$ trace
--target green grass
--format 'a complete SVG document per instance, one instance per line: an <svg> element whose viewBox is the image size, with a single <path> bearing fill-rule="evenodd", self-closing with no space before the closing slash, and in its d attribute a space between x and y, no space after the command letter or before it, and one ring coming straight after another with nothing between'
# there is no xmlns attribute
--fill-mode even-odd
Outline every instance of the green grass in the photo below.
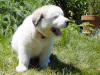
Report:
<svg viewBox="0 0 100 75"><path fill-rule="evenodd" d="M90 36L84 36L84 35L79 33L67 32L69 30L65 28L66 32L63 31L65 36L60 37L56 38L55 42L54 47L53 53L50 58L51 59L51 63L49 65L46 69L40 69L39 65L37 64L38 62L38 60L31 60L30 67L30 69L22 74L23 75L100 75L100 37ZM18 63L18 60L16 59L16 55L13 53L10 42L11 40L11 38L7 38L2 35L0 35L0 75L15 75L19 74L15 71L15 69Z"/></svg>

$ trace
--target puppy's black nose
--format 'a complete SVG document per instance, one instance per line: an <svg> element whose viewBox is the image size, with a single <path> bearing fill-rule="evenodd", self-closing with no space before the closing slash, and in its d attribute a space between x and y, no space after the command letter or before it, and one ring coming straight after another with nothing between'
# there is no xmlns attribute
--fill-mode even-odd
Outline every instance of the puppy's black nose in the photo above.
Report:
<svg viewBox="0 0 100 75"><path fill-rule="evenodd" d="M66 21L66 28L69 24L69 21Z"/></svg>

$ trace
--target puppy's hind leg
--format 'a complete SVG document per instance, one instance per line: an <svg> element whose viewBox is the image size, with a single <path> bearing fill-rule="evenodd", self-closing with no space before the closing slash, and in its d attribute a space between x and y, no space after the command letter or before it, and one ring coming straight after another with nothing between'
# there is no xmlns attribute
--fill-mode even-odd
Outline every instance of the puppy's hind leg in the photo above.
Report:
<svg viewBox="0 0 100 75"><path fill-rule="evenodd" d="M19 62L17 68L16 66L16 71L19 72L23 72L27 70L28 68L30 58L25 50L25 48L21 47L23 48L19 48L18 55Z"/></svg>

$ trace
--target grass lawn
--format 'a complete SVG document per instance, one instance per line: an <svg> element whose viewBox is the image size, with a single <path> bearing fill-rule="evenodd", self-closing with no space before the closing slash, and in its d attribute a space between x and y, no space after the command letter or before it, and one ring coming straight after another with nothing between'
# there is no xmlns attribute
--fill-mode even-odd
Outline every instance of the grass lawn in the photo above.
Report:
<svg viewBox="0 0 100 75"><path fill-rule="evenodd" d="M17 73L15 70L16 67L18 63L18 61L15 54L12 50L10 40L11 42L11 38L6 38L2 35L0 35L0 75L100 75L100 37L94 36L85 36L82 34L70 34L66 33L66 35L61 37L56 38L55 42L54 47L53 53L50 58L51 60L51 61L48 67L45 69L44 70L39 68L38 63L38 59L32 60L31 59L29 70L23 73Z"/></svg>

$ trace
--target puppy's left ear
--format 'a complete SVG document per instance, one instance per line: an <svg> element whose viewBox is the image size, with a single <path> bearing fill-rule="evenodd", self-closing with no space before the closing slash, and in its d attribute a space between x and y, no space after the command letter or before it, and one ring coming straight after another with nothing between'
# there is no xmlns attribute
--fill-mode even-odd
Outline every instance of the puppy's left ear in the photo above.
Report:
<svg viewBox="0 0 100 75"><path fill-rule="evenodd" d="M34 15L36 16L34 16L32 21L35 26L36 27L37 27L39 23L40 23L43 18L43 14L42 14L38 16Z"/></svg>

